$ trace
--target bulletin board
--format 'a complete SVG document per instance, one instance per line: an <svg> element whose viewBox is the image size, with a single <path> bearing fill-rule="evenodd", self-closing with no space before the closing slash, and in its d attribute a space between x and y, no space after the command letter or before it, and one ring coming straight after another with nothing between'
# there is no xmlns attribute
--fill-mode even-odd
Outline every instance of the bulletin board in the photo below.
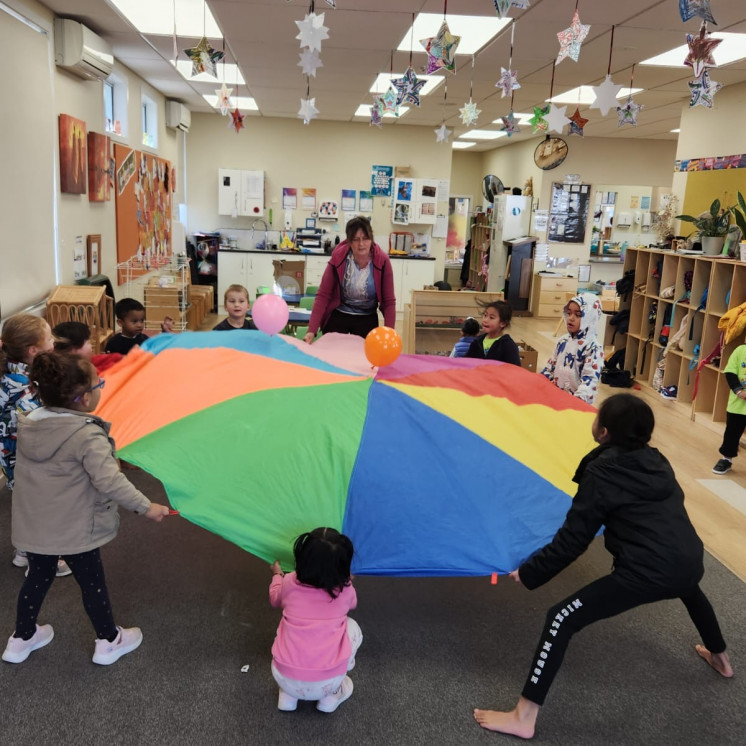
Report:
<svg viewBox="0 0 746 746"><path fill-rule="evenodd" d="M585 239L586 227L590 202L591 188L590 184L575 184L553 183L547 240L555 242L576 243L583 243Z"/></svg>
<svg viewBox="0 0 746 746"><path fill-rule="evenodd" d="M172 180L171 163L164 159L121 145L114 145L115 175L117 254L118 263L124 262L136 256L146 257L154 264L164 261L171 253L171 220Z"/></svg>

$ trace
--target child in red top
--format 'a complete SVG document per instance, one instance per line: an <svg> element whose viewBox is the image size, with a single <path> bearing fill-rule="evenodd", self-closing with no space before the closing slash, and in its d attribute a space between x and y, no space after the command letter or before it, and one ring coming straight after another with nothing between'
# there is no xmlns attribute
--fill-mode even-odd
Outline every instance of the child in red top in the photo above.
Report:
<svg viewBox="0 0 746 746"><path fill-rule="evenodd" d="M362 633L356 622L346 616L349 610L356 608L357 600L350 573L353 548L350 539L332 528L319 528L298 537L294 544L295 572L284 574L277 560L272 566L273 576L269 591L271 606L284 609L272 649L272 673L279 686L278 710L295 711L298 699L317 701L317 709L329 714L353 693L353 683L346 673L354 668L356 652L362 642Z"/></svg>

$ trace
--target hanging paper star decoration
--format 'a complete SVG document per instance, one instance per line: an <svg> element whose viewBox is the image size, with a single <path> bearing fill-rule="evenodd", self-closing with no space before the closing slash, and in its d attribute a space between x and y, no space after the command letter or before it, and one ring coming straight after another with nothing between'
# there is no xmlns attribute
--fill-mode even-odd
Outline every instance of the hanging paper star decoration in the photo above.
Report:
<svg viewBox="0 0 746 746"><path fill-rule="evenodd" d="M508 96L514 90L522 88L518 82L518 76L517 71L514 71L501 67L501 77L494 86L502 89L502 94L501 98Z"/></svg>
<svg viewBox="0 0 746 746"><path fill-rule="evenodd" d="M693 17L698 16L704 20L717 25L712 13L710 6L710 0L679 0L679 8L682 21L685 22Z"/></svg>
<svg viewBox="0 0 746 746"><path fill-rule="evenodd" d="M382 97L378 96L373 98L373 103L370 108L370 125L374 125L380 128L382 127L382 114L383 112Z"/></svg>
<svg viewBox="0 0 746 746"><path fill-rule="evenodd" d="M576 111L569 119L570 124L568 134L573 135L584 136L584 127L589 120L583 117L582 116L578 108L576 106Z"/></svg>
<svg viewBox="0 0 746 746"><path fill-rule="evenodd" d="M308 13L305 17L303 21L294 21L299 29L299 33L295 38L300 40L300 44L301 48L307 48L313 50L321 51L321 41L329 38L328 33L328 27L323 25L325 14Z"/></svg>
<svg viewBox="0 0 746 746"><path fill-rule="evenodd" d="M535 106L533 107L534 115L527 121L532 125L533 133L540 131L546 131L548 128L548 124L545 118L549 111L549 106L545 107Z"/></svg>
<svg viewBox="0 0 746 746"><path fill-rule="evenodd" d="M441 25L437 35L432 37L421 40L420 42L427 52L428 58L426 73L431 73L441 69L445 69L451 72L455 71L455 62L454 57L461 38L460 36L453 36L450 32L447 22L444 20Z"/></svg>
<svg viewBox="0 0 746 746"><path fill-rule="evenodd" d="M183 51L192 60L192 77L204 72L217 78L216 62L220 60L224 57L224 53L215 49L210 47L206 37L203 37L197 46Z"/></svg>
<svg viewBox="0 0 746 746"><path fill-rule="evenodd" d="M317 117L319 111L315 106L315 98L309 98L307 99L301 99L301 105L299 110L297 116L303 119L305 125L308 125L310 121Z"/></svg>
<svg viewBox="0 0 746 746"><path fill-rule="evenodd" d="M570 121L565 113L568 106L558 107L550 103L549 107L549 111L544 117L547 124L547 131L551 131L553 130L560 134L562 134L564 128Z"/></svg>
<svg viewBox="0 0 746 746"><path fill-rule="evenodd" d="M602 85L592 87L595 97L594 101L590 104L590 108L600 110L603 116L606 116L611 109L616 109L617 105L617 96L622 86L613 83L611 77L608 73Z"/></svg>
<svg viewBox="0 0 746 746"><path fill-rule="evenodd" d="M442 142L447 143L452 133L452 130L448 129L443 122L440 127L433 130L436 135L436 143Z"/></svg>
<svg viewBox="0 0 746 746"><path fill-rule="evenodd" d="M714 81L710 80L708 70L704 69L701 75L694 80L688 83L691 94L689 106L692 107L699 106L703 106L707 108L712 108L714 95L722 88L722 84Z"/></svg>
<svg viewBox="0 0 746 746"><path fill-rule="evenodd" d="M698 35L686 34L689 50L688 54L683 63L692 67L695 78L700 76L705 67L718 66L712 55L714 49L723 41L720 39L716 39L707 34L706 23L703 21Z"/></svg>
<svg viewBox="0 0 746 746"><path fill-rule="evenodd" d="M299 54L300 60L298 64L302 69L303 74L315 77L317 68L324 67L318 52L315 50L306 49Z"/></svg>
<svg viewBox="0 0 746 746"><path fill-rule="evenodd" d="M556 59L556 64L558 64L568 57L577 62L579 58L579 55L582 42L587 36L591 27L590 25L582 25L580 22L577 8L576 7L570 27L556 34L560 44L560 50Z"/></svg>
<svg viewBox="0 0 746 746"><path fill-rule="evenodd" d="M334 9L336 9L336 0L325 0L325 1L327 4L328 5Z"/></svg>
<svg viewBox="0 0 746 746"><path fill-rule="evenodd" d="M382 107L382 113L392 113L395 117L399 117L399 107L397 103L397 90L390 86L385 93L380 96L380 99Z"/></svg>
<svg viewBox="0 0 746 746"><path fill-rule="evenodd" d="M513 133L520 132L520 129L515 118L513 110L511 110L507 116L501 117L503 125L499 130L507 133L507 137L511 137Z"/></svg>
<svg viewBox="0 0 746 746"><path fill-rule="evenodd" d="M228 125L229 128L234 128L237 134L241 129L245 128L244 121L245 116L241 114L238 107L231 112L231 120Z"/></svg>
<svg viewBox="0 0 746 746"><path fill-rule="evenodd" d="M216 90L215 92L218 98L218 105L221 115L225 116L230 112L231 104L230 97L232 93L233 89L226 86L224 81L221 88Z"/></svg>
<svg viewBox="0 0 746 746"><path fill-rule="evenodd" d="M475 124L481 111L482 110L477 109L477 104L470 99L469 102L464 104L464 106L459 110L462 123L467 126Z"/></svg>
<svg viewBox="0 0 746 746"><path fill-rule="evenodd" d="M630 96L627 100L624 106L618 106L616 109L618 117L618 127L620 128L626 125L637 126L637 121L639 112L644 106L636 104Z"/></svg>
<svg viewBox="0 0 746 746"><path fill-rule="evenodd" d="M511 7L515 7L522 10L531 6L529 0L493 0L493 1L498 17L502 19L506 16Z"/></svg>
<svg viewBox="0 0 746 746"><path fill-rule="evenodd" d="M396 101L397 105L407 102L411 103L416 106L420 106L419 94L426 81L420 81L416 76L412 67L409 67L402 78L392 79L391 83L397 91L397 97Z"/></svg>

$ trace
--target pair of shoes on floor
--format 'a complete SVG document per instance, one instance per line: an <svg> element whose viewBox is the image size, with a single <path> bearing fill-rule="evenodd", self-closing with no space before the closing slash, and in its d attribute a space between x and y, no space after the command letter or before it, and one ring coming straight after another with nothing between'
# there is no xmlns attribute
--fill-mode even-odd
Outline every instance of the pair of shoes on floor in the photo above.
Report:
<svg viewBox="0 0 746 746"><path fill-rule="evenodd" d="M352 694L354 689L352 680L347 676L345 676L338 690L334 693L318 701L317 706L317 710L326 713L331 713L335 711L341 703L347 700Z"/></svg>
<svg viewBox="0 0 746 746"><path fill-rule="evenodd" d="M56 574L55 572L56 577L63 577L71 575L72 571L69 567L67 563L60 557L57 564ZM25 576L28 577L29 571L28 561L26 567Z"/></svg>
<svg viewBox="0 0 746 746"><path fill-rule="evenodd" d="M281 689L280 688L278 698L278 710L288 712L297 710L298 699Z"/></svg>
<svg viewBox="0 0 746 746"><path fill-rule="evenodd" d="M22 568L24 567L28 567L28 560L25 552L21 550L15 549L13 556L11 561L14 566Z"/></svg>
<svg viewBox="0 0 746 746"><path fill-rule="evenodd" d="M54 632L51 625L37 625L35 633L29 640L25 640L12 636L8 640L7 645L2 655L2 660L11 663L20 663L26 660L33 651L45 646L54 638Z"/></svg>
<svg viewBox="0 0 746 746"><path fill-rule="evenodd" d="M101 665L110 665L114 663L126 654L131 652L138 648L142 642L143 636L140 628L135 627L131 628L123 628L116 626L119 632L115 640L112 643L105 639L97 639L95 643L95 651L92 660L95 663Z"/></svg>
<svg viewBox="0 0 746 746"><path fill-rule="evenodd" d="M727 473L731 470L732 466L732 462L725 458L721 458L712 469L712 472L716 474L723 475Z"/></svg>
<svg viewBox="0 0 746 746"><path fill-rule="evenodd" d="M662 387L660 392L662 397L666 399L673 400L677 399L678 390L677 386L674 385L670 386Z"/></svg>

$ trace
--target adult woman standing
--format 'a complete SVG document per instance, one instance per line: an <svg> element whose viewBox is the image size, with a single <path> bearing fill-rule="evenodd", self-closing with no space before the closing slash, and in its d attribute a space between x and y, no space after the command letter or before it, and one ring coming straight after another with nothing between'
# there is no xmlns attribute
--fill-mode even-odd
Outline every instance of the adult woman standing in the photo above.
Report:
<svg viewBox="0 0 746 746"><path fill-rule="evenodd" d="M389 257L374 241L372 228L368 219L357 215L346 224L346 239L334 249L321 281L311 313L308 332L303 339L307 344L313 341L319 328L325 333L335 332L356 335L364 337L374 328L378 326L378 310L380 306L385 325L394 328L396 319L396 302L394 292L393 273Z"/></svg>

